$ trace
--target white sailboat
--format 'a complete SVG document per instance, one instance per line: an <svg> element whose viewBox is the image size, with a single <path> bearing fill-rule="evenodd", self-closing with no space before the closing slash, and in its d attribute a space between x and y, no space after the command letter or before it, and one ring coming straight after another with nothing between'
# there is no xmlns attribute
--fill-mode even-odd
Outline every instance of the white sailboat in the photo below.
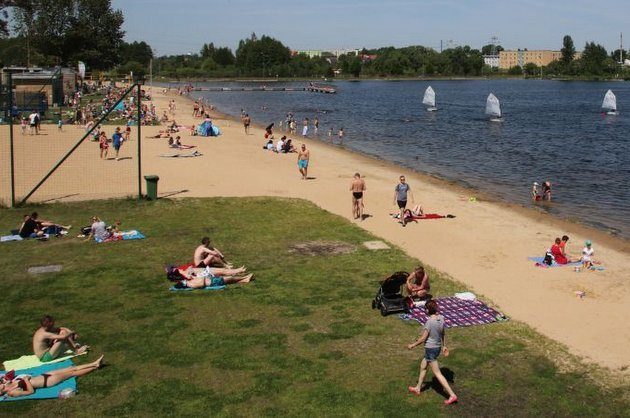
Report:
<svg viewBox="0 0 630 418"><path fill-rule="evenodd" d="M423 104L427 106L428 106L426 110L430 112L433 112L438 110L436 106L436 96L435 92L430 85L425 91L423 100Z"/></svg>
<svg viewBox="0 0 630 418"><path fill-rule="evenodd" d="M491 117L488 119L492 122L503 122L502 114L499 100L494 94L490 93L487 99L486 106L486 114Z"/></svg>
<svg viewBox="0 0 630 418"><path fill-rule="evenodd" d="M618 115L619 113L617 110L616 96L615 95L611 90L608 90L605 95L603 100L602 107L607 115Z"/></svg>

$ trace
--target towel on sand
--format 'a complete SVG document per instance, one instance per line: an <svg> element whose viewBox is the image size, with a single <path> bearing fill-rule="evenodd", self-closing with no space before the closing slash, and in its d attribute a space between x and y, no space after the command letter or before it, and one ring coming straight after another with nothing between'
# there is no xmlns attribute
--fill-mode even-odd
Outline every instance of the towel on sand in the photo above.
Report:
<svg viewBox="0 0 630 418"><path fill-rule="evenodd" d="M60 392L65 389L69 388L77 391L77 385L76 378L72 378L52 387L36 389L34 393L30 395L16 398L12 398L5 396L0 397L0 402L5 401L36 400L39 399L51 399L58 398ZM51 371L74 366L71 360L65 360L65 361L52 364L47 364L42 366L26 369L16 370L16 376L27 374L27 375L36 376Z"/></svg>
<svg viewBox="0 0 630 418"><path fill-rule="evenodd" d="M203 154L196 150L188 153L178 153L164 154L160 154L160 157L171 158L180 158L193 157L202 156Z"/></svg>
<svg viewBox="0 0 630 418"><path fill-rule="evenodd" d="M136 230L131 230L129 231L125 231L118 233L118 237L114 237L114 238L103 241L104 240L97 240L95 237L95 241L98 243L115 242L123 240L127 240L144 239L145 237L143 234Z"/></svg>
<svg viewBox="0 0 630 418"><path fill-rule="evenodd" d="M581 266L582 263L580 261L564 264L559 264L554 261L552 265L548 265L543 262L544 258L545 257L528 257L529 260L534 261L536 266L547 268L550 267L554 267L575 266Z"/></svg>
<svg viewBox="0 0 630 418"><path fill-rule="evenodd" d="M445 318L445 328L461 327L487 324L499 321L504 321L508 319L501 313L489 307L479 300L466 300L455 297L447 297L434 299L438 306L439 313ZM413 320L423 324L427 321L428 317L424 307L415 307L410 310L409 313L400 315L401 319L406 320Z"/></svg>
<svg viewBox="0 0 630 418"><path fill-rule="evenodd" d="M52 364L64 361L74 357L79 356L71 351L67 351L65 356L55 359L49 362L44 363L40 361L36 355L25 355L13 360L6 360L3 364L5 370L18 370L42 366L45 365ZM87 350L86 352L78 355L87 354Z"/></svg>

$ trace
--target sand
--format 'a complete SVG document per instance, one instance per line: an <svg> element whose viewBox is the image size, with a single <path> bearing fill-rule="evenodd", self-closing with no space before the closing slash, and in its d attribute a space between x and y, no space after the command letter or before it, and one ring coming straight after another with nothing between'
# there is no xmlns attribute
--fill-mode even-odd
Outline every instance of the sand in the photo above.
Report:
<svg viewBox="0 0 630 418"><path fill-rule="evenodd" d="M572 353L627 377L630 371L630 323L630 261L628 243L578 225L482 198L472 202L468 199L472 192L375 159L345 151L318 141L293 136L295 146L304 142L311 151L310 180L302 181L296 165L297 154L278 154L263 150L263 130L256 126L246 136L240 121L215 113L212 121L223 130L219 138L190 137L187 132L181 133L183 143L196 145L203 157L180 159L159 158L159 154L171 152L164 139L143 139L143 174L156 174L160 177L159 188L161 196L183 197L240 196L275 196L307 199L325 210L349 219L360 227L404 249L408 254L462 282L462 291L468 290L489 299L510 318L526 323L541 333L567 346ZM578 257L585 239L593 239L597 259L604 261L605 271L575 271L569 267L545 269L534 266L527 256L542 256L555 237L569 234L568 253ZM393 190L401 173L405 175L417 202L421 203L427 212L456 215L455 219L423 220L403 228L388 215L394 211ZM369 217L363 221L352 220L349 185L354 172L360 172L366 181L365 212ZM181 124L191 125L200 121L192 119L192 104L186 97L156 93L155 102L160 114L173 97L177 102L176 121ZM98 144L90 144L85 156L102 168L104 175L114 169L133 174L137 161L103 162L98 160ZM133 191L114 189L104 182L98 186L102 193L133 194L134 184L125 187ZM42 198L66 191L73 178L69 173L62 191L51 187L41 194ZM143 128L143 135L152 135L159 127ZM65 199L89 198L89 194L80 193ZM392 271L410 268L414 266L392 266ZM576 298L575 291L585 291L585 298ZM265 126L270 121L255 121ZM90 182L81 175L81 183ZM433 282L434 288L439 288L439 282Z"/></svg>

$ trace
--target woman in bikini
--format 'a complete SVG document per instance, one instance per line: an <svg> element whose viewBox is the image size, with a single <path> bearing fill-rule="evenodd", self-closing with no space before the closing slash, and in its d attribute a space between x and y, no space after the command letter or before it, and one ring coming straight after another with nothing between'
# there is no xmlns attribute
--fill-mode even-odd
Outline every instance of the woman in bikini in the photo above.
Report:
<svg viewBox="0 0 630 418"><path fill-rule="evenodd" d="M425 271L423 266L417 266L414 270L407 278L406 286L405 286L408 293L412 298L416 297L421 299L426 298L430 289L429 279L428 275Z"/></svg>
<svg viewBox="0 0 630 418"><path fill-rule="evenodd" d="M52 387L57 385L73 377L79 377L90 373L102 367L103 354L98 359L91 363L67 368L49 371L40 375L34 376L23 375L9 381L4 380L0 381L0 396L17 397L27 396L33 394L38 389Z"/></svg>

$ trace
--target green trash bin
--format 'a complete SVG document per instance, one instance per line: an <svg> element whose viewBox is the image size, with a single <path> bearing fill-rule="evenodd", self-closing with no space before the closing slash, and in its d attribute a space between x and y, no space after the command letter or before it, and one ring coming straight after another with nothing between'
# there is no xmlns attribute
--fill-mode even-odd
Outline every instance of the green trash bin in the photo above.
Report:
<svg viewBox="0 0 630 418"><path fill-rule="evenodd" d="M146 181L146 190L147 198L150 200L157 200L158 196L158 185L159 177L156 175L147 175L143 177Z"/></svg>

